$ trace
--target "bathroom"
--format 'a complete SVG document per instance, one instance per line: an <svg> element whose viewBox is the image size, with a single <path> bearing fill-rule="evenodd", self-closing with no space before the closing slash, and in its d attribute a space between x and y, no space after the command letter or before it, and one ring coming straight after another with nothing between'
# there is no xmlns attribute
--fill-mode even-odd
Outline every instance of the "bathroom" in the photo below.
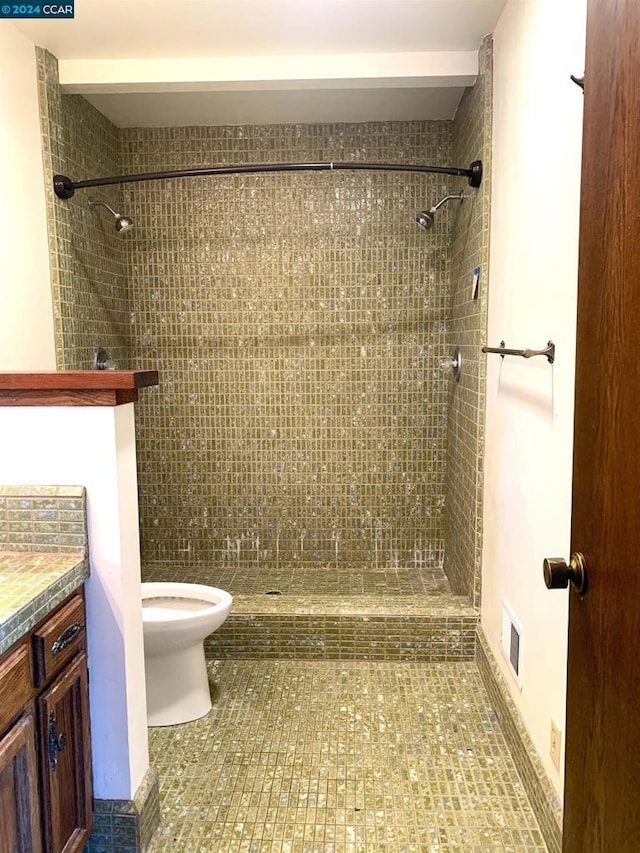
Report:
<svg viewBox="0 0 640 853"><path fill-rule="evenodd" d="M30 225L13 237L6 275L24 283L9 294L11 315L28 318L23 325L3 320L1 369L87 370L99 344L119 368L159 370L159 386L143 390L134 408L142 580L177 580L221 586L235 595L228 622L206 642L217 704L233 690L278 691L309 717L338 714L341 706L305 704L303 685L329 694L346 677L345 694L372 692L379 663L400 696L416 689L403 668L430 666L447 682L447 667L472 665L479 620L486 665L481 684L502 679L504 707L516 722L506 738L533 745L540 808L526 843L510 825L492 849L559 849L560 800L563 787L567 597L545 591L540 568L544 555L569 553L582 95L568 77L584 70L584 3L487 3L494 20L468 48L476 71L461 73L455 101L445 118L361 118L354 99L343 118L161 123L162 99L70 85L70 74L111 74L97 66L106 53L70 51L39 22L3 30L3 62L24 72L0 103L12 122L10 199ZM397 805L396 835L383 836L366 801L362 824L333 816L316 835L277 836L289 823L275 820L273 834L239 834L238 790L229 785L226 821L207 813L217 848L185 836L173 817L165 821L165 849L357 849L473 849L465 822L445 823L441 836L410 835L411 820L428 830L428 816ZM61 203L31 167L44 156L46 174L63 173L76 179L227 163L360 161L466 166L481 158L486 172L477 190L463 178L391 173L289 174L198 178L90 188ZM508 347L556 347L556 361L510 359L480 352L504 339ZM521 636L521 678L515 677L502 650L503 613L510 613ZM188 764L199 735L151 733L151 760L170 749L172 736L187 739L182 761ZM461 189L465 198L443 205L429 231L417 227L416 214ZM89 207L88 198L103 201L135 222L132 231L118 236L108 211ZM177 777L167 787L190 816L206 809L191 790L177 792ZM530 261L540 235L530 224L545 218L547 234L563 236ZM460 382L439 365L458 345L462 356ZM549 731L553 721L560 731L561 761L551 759ZM155 118L143 127L132 122L145 97ZM359 748L356 721L342 721ZM318 730L319 751L332 729ZM291 707L279 722L291 731ZM220 780L239 770L221 765ZM455 679L440 686L455 695ZM275 701L268 726L279 720Z"/></svg>

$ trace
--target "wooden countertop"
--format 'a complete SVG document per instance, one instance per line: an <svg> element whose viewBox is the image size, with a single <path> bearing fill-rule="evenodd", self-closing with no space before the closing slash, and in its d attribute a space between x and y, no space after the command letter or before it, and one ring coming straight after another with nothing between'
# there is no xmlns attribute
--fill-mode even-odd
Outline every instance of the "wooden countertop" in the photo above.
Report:
<svg viewBox="0 0 640 853"><path fill-rule="evenodd" d="M158 370L92 370L90 371L38 371L18 372L0 371L0 406L113 406L137 401L139 389L159 385Z"/></svg>

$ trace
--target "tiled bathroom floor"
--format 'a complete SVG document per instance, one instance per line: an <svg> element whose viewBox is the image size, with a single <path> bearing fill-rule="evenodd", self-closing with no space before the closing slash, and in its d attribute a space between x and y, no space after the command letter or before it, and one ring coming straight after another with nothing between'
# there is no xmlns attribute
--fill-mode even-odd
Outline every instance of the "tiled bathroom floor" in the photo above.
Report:
<svg viewBox="0 0 640 853"><path fill-rule="evenodd" d="M175 727L150 730L151 763L160 771L162 822L150 853L285 853L370 853L433 853L501 851L543 853L546 848L474 663L397 663L354 661L260 661L221 661L209 663L215 708L200 721Z"/></svg>

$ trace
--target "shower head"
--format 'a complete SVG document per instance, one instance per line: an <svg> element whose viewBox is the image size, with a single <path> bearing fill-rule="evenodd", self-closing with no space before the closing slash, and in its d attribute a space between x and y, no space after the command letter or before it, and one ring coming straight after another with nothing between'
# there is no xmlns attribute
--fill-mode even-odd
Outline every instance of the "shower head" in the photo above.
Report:
<svg viewBox="0 0 640 853"><path fill-rule="evenodd" d="M115 227L118 234L123 234L130 230L134 227L133 221L129 218L125 216L119 215L116 219Z"/></svg>
<svg viewBox="0 0 640 853"><path fill-rule="evenodd" d="M135 227L133 221L127 217L119 214L115 211L109 205L104 202L94 200L90 198L88 200L88 204L91 209L95 207L105 207L115 218L115 226L117 234L123 234Z"/></svg>
<svg viewBox="0 0 640 853"><path fill-rule="evenodd" d="M416 221L423 229L427 230L431 228L435 221L435 215L440 207L450 200L458 200L461 204L464 200L464 193L462 190L459 194L449 195L438 202L428 210L420 211L416 216Z"/></svg>
<svg viewBox="0 0 640 853"><path fill-rule="evenodd" d="M424 210L419 212L416 216L416 221L424 230L428 230L433 226L435 219L433 210L425 211Z"/></svg>

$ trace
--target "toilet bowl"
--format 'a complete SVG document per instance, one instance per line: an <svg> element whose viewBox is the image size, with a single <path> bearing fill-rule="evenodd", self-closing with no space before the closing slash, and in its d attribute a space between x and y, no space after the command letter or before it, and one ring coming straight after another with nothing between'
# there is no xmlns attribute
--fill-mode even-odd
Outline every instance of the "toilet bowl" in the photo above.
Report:
<svg viewBox="0 0 640 853"><path fill-rule="evenodd" d="M167 726L194 720L206 714L212 707L204 653L204 639L222 625L230 612L232 597L228 592L209 586L196 584L151 582L142 584L142 606L147 703L147 721L149 726Z"/></svg>

